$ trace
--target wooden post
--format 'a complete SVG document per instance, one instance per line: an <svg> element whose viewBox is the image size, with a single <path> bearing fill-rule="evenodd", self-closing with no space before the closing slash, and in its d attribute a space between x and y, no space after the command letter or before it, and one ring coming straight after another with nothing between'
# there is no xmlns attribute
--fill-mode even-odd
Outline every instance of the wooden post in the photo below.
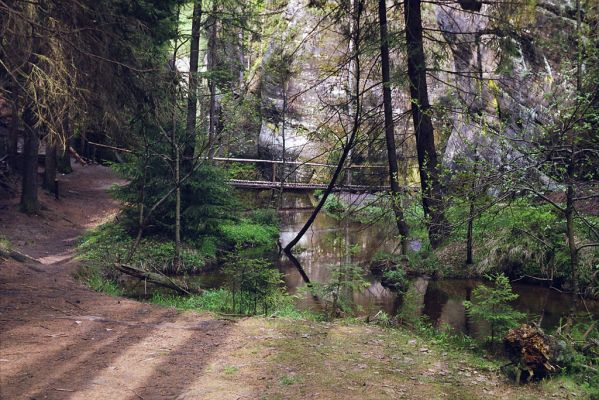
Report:
<svg viewBox="0 0 599 400"><path fill-rule="evenodd" d="M276 182L276 175L277 171L276 167L276 163L273 163L272 166L272 182Z"/></svg>
<svg viewBox="0 0 599 400"><path fill-rule="evenodd" d="M55 179L54 182L54 189L55 199L58 200L59 200L59 183L58 179Z"/></svg>

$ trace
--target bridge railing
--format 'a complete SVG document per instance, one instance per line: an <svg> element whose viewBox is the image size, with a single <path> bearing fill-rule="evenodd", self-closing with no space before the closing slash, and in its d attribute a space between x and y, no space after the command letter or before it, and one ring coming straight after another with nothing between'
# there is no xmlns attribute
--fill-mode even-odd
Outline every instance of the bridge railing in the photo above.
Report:
<svg viewBox="0 0 599 400"><path fill-rule="evenodd" d="M249 188L283 188L299 190L312 190L327 187L327 179L314 180L314 176L322 175L324 170L337 168L337 164L332 164L310 161L267 160L263 159L223 157L213 157L213 161L221 163L238 163L253 164L259 167L261 173L261 177L235 177L229 181L235 186ZM341 177L338 182L339 190L368 191L376 191L387 190L387 165L354 165L345 166Z"/></svg>

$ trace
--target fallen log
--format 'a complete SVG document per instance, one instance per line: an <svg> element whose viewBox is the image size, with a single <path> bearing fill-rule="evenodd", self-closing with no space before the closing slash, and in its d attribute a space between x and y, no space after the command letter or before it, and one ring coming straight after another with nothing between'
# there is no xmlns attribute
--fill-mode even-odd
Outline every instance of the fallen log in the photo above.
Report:
<svg viewBox="0 0 599 400"><path fill-rule="evenodd" d="M27 262L31 262L39 264L39 261L25 254L15 250L1 249L0 247L0 258L11 258L17 261L22 263Z"/></svg>
<svg viewBox="0 0 599 400"><path fill-rule="evenodd" d="M189 287L182 282L178 282L174 279L160 273L148 271L144 269L125 264L115 263L114 265L117 270L123 273L154 284L174 290L181 294L188 295L197 294L201 294L205 291L200 288Z"/></svg>
<svg viewBox="0 0 599 400"><path fill-rule="evenodd" d="M77 152L73 147L69 146L69 152L82 166L86 166L88 164Z"/></svg>

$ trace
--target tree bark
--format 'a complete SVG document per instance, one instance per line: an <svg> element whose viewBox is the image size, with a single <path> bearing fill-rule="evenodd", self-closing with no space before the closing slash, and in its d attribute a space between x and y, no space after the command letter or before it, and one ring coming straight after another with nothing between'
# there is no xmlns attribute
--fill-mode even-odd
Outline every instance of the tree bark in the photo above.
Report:
<svg viewBox="0 0 599 400"><path fill-rule="evenodd" d="M9 165L14 171L19 171L18 152L18 138L19 116L19 96L18 91L16 83L13 88L12 95L12 112L11 123L9 131L8 145Z"/></svg>
<svg viewBox="0 0 599 400"><path fill-rule="evenodd" d="M401 242L401 250L402 254L407 254L409 229L404 217L403 211L401 205L400 193L401 191L398 182L398 166L397 153L395 141L395 131L393 117L390 81L390 67L388 37L387 21L386 0L378 0L380 35L381 65L382 70L383 88L383 97L386 144L389 168L389 178L391 193L392 206Z"/></svg>
<svg viewBox="0 0 599 400"><path fill-rule="evenodd" d="M198 98L197 94L198 86L199 43L200 38L202 11L202 0L197 0L194 2L191 32L190 53L190 64L188 88L188 98L186 122L186 145L184 152L185 165L189 166L193 164L192 160L194 155L196 140L196 126Z"/></svg>
<svg viewBox="0 0 599 400"><path fill-rule="evenodd" d="M447 224L444 214L444 209L442 199L442 192L439 175L437 155L435 146L434 131L430 114L430 107L426 77L426 61L423 46L423 32L421 10L421 0L404 0L404 13L406 29L408 72L411 100L411 109L415 134L422 192L422 201L424 212L429 219L428 224L429 239L432 246L436 247L442 242L446 235Z"/></svg>
<svg viewBox="0 0 599 400"><path fill-rule="evenodd" d="M208 63L207 67L209 75L208 88L209 86L209 121L208 144L208 157L212 158L215 152L216 132L216 120L217 116L216 103L216 81L215 77L216 61L216 49L217 27L217 19L216 15L217 7L217 3L213 1L211 20L209 27L208 48Z"/></svg>
<svg viewBox="0 0 599 400"><path fill-rule="evenodd" d="M37 122L37 118L30 104L25 109L23 115L23 120L26 128L25 133L23 155L22 182L22 188L20 206L21 211L31 215L39 212L40 207L38 197L38 183L37 174L38 162L39 140L38 130L35 126Z"/></svg>
<svg viewBox="0 0 599 400"><path fill-rule="evenodd" d="M176 76L177 72L176 65L178 44L176 36L174 44L173 59L173 74L175 74L172 99L173 103L171 140L172 150L175 191L175 245L173 261L173 272L178 273L180 266L181 242L181 221L181 187L180 170L181 166L180 159L180 144L177 135L177 81ZM180 8L177 8L177 21L179 18Z"/></svg>
<svg viewBox="0 0 599 400"><path fill-rule="evenodd" d="M52 193L55 193L55 185L57 170L57 144L52 142L47 139L46 147L45 164L43 184L44 189L45 189Z"/></svg>

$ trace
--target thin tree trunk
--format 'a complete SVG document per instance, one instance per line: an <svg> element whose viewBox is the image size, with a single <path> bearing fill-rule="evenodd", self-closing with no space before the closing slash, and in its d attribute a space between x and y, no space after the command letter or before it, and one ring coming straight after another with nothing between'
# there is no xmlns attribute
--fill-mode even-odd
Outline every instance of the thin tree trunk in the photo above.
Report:
<svg viewBox="0 0 599 400"><path fill-rule="evenodd" d="M404 217L403 211L401 207L400 188L398 182L398 164L395 140L395 131L393 117L391 92L390 81L390 67L388 37L386 5L386 0L379 0L379 14L381 62L383 85L383 96L385 127L386 144L389 168L389 180L390 184L392 205L401 242L401 250L402 254L407 254L409 229Z"/></svg>
<svg viewBox="0 0 599 400"><path fill-rule="evenodd" d="M285 179L286 175L286 138L285 134L286 124L287 102L287 83L286 80L283 84L283 99L282 122L281 134L282 140L282 162L280 174L280 189L279 204L279 208L282 208L283 204L284 184ZM283 78L287 80L287 77ZM277 164L273 164L274 167Z"/></svg>
<svg viewBox="0 0 599 400"><path fill-rule="evenodd" d="M27 106L23 114L23 120L26 128L25 133L23 155L22 182L22 188L20 205L21 211L31 215L39 212L40 207L38 197L38 186L37 171L38 165L39 135L36 127L37 119L31 106Z"/></svg>
<svg viewBox="0 0 599 400"><path fill-rule="evenodd" d="M181 216L181 194L180 163L180 150L176 131L177 129L177 94L176 79L174 79L173 90L173 97L172 126L171 141L174 163L173 168L174 172L175 196L175 245L173 261L173 272L178 273L180 265L181 241L181 237L180 233L181 229L181 224L180 220ZM176 77L177 72L176 65L178 45L178 31L174 41L173 62L173 73ZM177 8L177 21L179 18L180 8Z"/></svg>
<svg viewBox="0 0 599 400"><path fill-rule="evenodd" d="M578 279L577 275L578 261L578 252L575 241L575 229L574 222L575 206L574 202L575 192L574 183L575 175L575 170L576 134L573 130L567 133L569 139L570 155L569 162L567 166L567 175L566 204L565 213L568 245L570 256L570 268L572 291L570 309L570 319L573 319L576 311L576 307L578 292ZM576 14L577 22L576 26L577 38L577 57L576 88L577 94L582 95L582 75L583 53L582 34L581 27L582 21L580 0L576 0Z"/></svg>
<svg viewBox="0 0 599 400"><path fill-rule="evenodd" d="M467 241L466 245L467 251L466 260L466 264L469 265L473 264L473 223L475 211L474 200L470 198L469 205L469 214L467 228Z"/></svg>
<svg viewBox="0 0 599 400"><path fill-rule="evenodd" d="M48 139L47 140L46 144L45 167L44 171L43 188L55 194L55 185L57 169L57 147L56 143Z"/></svg>
<svg viewBox="0 0 599 400"><path fill-rule="evenodd" d="M19 116L19 96L17 86L19 86L15 84L12 91L12 112L11 123L9 131L8 151L9 159L9 164L12 169L16 171L19 170L18 155L18 138Z"/></svg>
<svg viewBox="0 0 599 400"><path fill-rule="evenodd" d="M208 84L209 90L209 121L208 144L208 157L213 158L215 150L216 124L217 113L216 106L216 80L214 75L216 66L216 48L217 26L216 9L217 5L214 0L212 8L211 23L209 28L208 49L208 64L209 80Z"/></svg>
<svg viewBox="0 0 599 400"><path fill-rule="evenodd" d="M573 181L569 179L566 192L566 202L567 202L565 211L568 247L570 258L570 275L572 289L570 310L571 316L575 313L578 293L578 281L577 277L578 255L575 240L574 213L575 212L574 205L574 185ZM573 165L568 167L569 170L573 169Z"/></svg>
<svg viewBox="0 0 599 400"><path fill-rule="evenodd" d="M65 147L61 147L57 155L57 171L64 174L68 174L74 171L71 164L71 155L69 150L70 146L70 139L67 139Z"/></svg>
<svg viewBox="0 0 599 400"><path fill-rule="evenodd" d="M139 189L139 197L138 220L138 229L136 237L134 242L128 253L124 263L129 263L131 260L141 241L143 234L145 226L145 215L144 217L145 209L146 191L147 173L149 158L149 154L147 140L146 142L144 138L145 146L144 162L142 170L142 180L141 185Z"/></svg>
<svg viewBox="0 0 599 400"><path fill-rule="evenodd" d="M188 88L188 98L186 124L186 140L187 144L184 151L185 164L188 166L192 164L196 142L196 124L198 96L197 97L198 85L199 44L200 38L202 11L202 0L196 0L194 3L191 32L190 55L190 64Z"/></svg>
<svg viewBox="0 0 599 400"><path fill-rule="evenodd" d="M421 11L421 0L404 0L404 12L406 29L408 72L408 76L410 84L411 109L415 134L422 192L422 202L424 211L429 220L428 225L429 239L433 247L438 246L446 235L447 224L444 214L442 195L434 137L434 130L430 114L430 107L426 77L426 61L423 46L423 33Z"/></svg>

